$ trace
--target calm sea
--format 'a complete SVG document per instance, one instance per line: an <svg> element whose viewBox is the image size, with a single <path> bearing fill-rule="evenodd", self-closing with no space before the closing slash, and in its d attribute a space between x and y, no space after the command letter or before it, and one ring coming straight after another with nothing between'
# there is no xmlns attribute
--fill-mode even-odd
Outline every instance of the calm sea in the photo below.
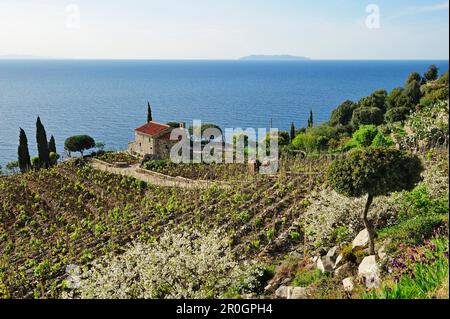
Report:
<svg viewBox="0 0 450 319"><path fill-rule="evenodd" d="M35 141L35 116L40 115L49 136L54 134L60 152L64 139L74 134L88 134L107 145L109 149L124 149L133 137L133 129L146 122L147 99L152 103L154 120L162 122L175 121L185 121L189 124L194 119L215 123L225 127L268 127L272 120L273 127L288 129L292 120L299 126L306 124L309 111L313 110L316 123L328 120L331 110L348 98L356 100L380 88L390 89L403 84L408 74L413 71L424 73L430 64L434 63L443 71L448 70L448 61L315 61L299 62L203 61L95 61L63 60L0 60L0 166L16 158L19 126L27 131L32 156L36 154Z"/></svg>

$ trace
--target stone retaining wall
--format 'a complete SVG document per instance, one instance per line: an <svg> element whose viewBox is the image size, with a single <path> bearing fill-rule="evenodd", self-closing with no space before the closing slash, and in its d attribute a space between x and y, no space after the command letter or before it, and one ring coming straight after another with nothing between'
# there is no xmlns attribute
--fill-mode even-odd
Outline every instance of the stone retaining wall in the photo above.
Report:
<svg viewBox="0 0 450 319"><path fill-rule="evenodd" d="M218 181L194 180L178 176L178 177L171 176L140 168L138 165L133 165L125 168L116 166L112 164L94 158L90 160L92 167L104 171L116 174L132 177L143 181L147 183L159 186L190 188L206 188L214 186L218 186L224 188L228 188L232 186L226 182Z"/></svg>

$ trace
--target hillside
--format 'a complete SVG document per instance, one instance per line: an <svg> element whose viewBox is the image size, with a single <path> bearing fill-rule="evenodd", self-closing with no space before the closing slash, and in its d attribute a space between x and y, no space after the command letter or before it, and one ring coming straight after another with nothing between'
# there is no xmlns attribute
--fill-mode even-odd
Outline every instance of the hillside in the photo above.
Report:
<svg viewBox="0 0 450 319"><path fill-rule="evenodd" d="M2 225L0 246L3 252L1 263L1 277L4 287L3 293L11 297L59 297L67 264L83 265L99 256L123 250L126 244L137 239L147 241L158 236L167 229L181 228L202 229L223 228L233 242L233 249L261 259L273 260L278 254L298 244L298 240L284 241L282 246L276 245L276 239L295 230L286 220L294 221L303 213L302 202L310 190L305 184L306 177L301 176L281 179L260 178L243 183L235 181L233 189L226 190L215 187L199 191L174 188L154 187L133 179L92 170L88 164L72 162L63 164L48 170L0 178L0 193Z"/></svg>
<svg viewBox="0 0 450 319"><path fill-rule="evenodd" d="M249 175L246 165L224 164L174 164L167 161L146 161L139 168L174 177L208 180L207 187L162 187L142 180L103 171L92 161L100 161L113 166L120 161L139 166L139 160L127 154L108 152L96 155L96 159L72 159L46 169L35 166L27 172L0 176L0 298L286 298L295 299L318 298L448 298L448 198L449 194L448 131L448 74L419 83L416 79L408 79L407 88L389 94L378 91L356 103L348 101L337 108L328 123L314 127L311 115L309 128L280 133L279 141L282 146L279 172L274 175ZM369 216L374 228L376 255L370 254L368 233L360 216L367 196L347 197L333 190L329 172L331 163L347 159L357 152L374 151L391 154L411 154L423 165L422 179L410 189L377 196L373 201ZM364 169L354 170L349 175L357 175Z"/></svg>

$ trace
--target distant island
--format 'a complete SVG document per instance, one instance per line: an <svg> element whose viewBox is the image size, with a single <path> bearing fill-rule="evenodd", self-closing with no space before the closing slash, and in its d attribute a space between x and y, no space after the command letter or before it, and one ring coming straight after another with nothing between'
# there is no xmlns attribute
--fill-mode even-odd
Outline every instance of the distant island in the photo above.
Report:
<svg viewBox="0 0 450 319"><path fill-rule="evenodd" d="M306 61L311 60L310 58L306 57L299 56L285 55L249 55L251 56L246 56L239 59L239 60L252 61Z"/></svg>

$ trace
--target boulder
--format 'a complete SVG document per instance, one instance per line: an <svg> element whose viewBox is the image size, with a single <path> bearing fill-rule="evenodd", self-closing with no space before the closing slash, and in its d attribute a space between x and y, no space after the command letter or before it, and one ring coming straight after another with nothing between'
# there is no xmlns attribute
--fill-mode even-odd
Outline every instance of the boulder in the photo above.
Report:
<svg viewBox="0 0 450 319"><path fill-rule="evenodd" d="M292 293L293 287L285 286L281 286L275 291L275 295L277 298L284 299L290 299Z"/></svg>
<svg viewBox="0 0 450 319"><path fill-rule="evenodd" d="M293 251L289 253L289 256L295 258L302 258L303 256L303 254L298 253L300 252Z"/></svg>
<svg viewBox="0 0 450 319"><path fill-rule="evenodd" d="M307 288L299 287L294 287L292 290L290 297L287 299L308 299L308 290Z"/></svg>
<svg viewBox="0 0 450 319"><path fill-rule="evenodd" d="M344 256L343 254L339 254L339 255L336 259L334 266L334 270L335 269L343 265L344 261Z"/></svg>
<svg viewBox="0 0 450 319"><path fill-rule="evenodd" d="M317 263L317 268L323 273L329 273L333 272L334 261L333 261L331 257L327 256L323 256L323 257L318 258Z"/></svg>
<svg viewBox="0 0 450 319"><path fill-rule="evenodd" d="M323 247L321 247L318 251L318 255L320 256L324 256L327 255L328 249Z"/></svg>
<svg viewBox="0 0 450 319"><path fill-rule="evenodd" d="M387 257L386 248L384 245L378 250L378 257L383 260Z"/></svg>
<svg viewBox="0 0 450 319"><path fill-rule="evenodd" d="M339 267L335 270L335 276L343 278L344 277L353 276L356 271L354 264L350 262L348 262L343 265Z"/></svg>
<svg viewBox="0 0 450 319"><path fill-rule="evenodd" d="M264 291L269 292L273 291L274 288L272 284L269 283L269 284L264 287Z"/></svg>
<svg viewBox="0 0 450 319"><path fill-rule="evenodd" d="M350 277L346 278L342 281L344 289L347 292L351 292L354 288L353 277Z"/></svg>
<svg viewBox="0 0 450 319"><path fill-rule="evenodd" d="M392 242L391 239L386 239L388 240L384 241L380 248L378 250L378 257L382 260L384 260L387 256L387 251L386 253L387 248L391 243Z"/></svg>
<svg viewBox="0 0 450 319"><path fill-rule="evenodd" d="M335 258L338 250L338 248L339 247L335 246L329 250L326 255L327 256L333 258Z"/></svg>
<svg viewBox="0 0 450 319"><path fill-rule="evenodd" d="M358 276L364 279L364 281L367 287L371 288L378 287L379 283L380 269L376 259L376 255L373 255L365 257L359 266L358 271Z"/></svg>
<svg viewBox="0 0 450 319"><path fill-rule="evenodd" d="M354 251L357 250L365 248L369 243L369 234L366 228L359 233L353 241L352 244L352 248Z"/></svg>

